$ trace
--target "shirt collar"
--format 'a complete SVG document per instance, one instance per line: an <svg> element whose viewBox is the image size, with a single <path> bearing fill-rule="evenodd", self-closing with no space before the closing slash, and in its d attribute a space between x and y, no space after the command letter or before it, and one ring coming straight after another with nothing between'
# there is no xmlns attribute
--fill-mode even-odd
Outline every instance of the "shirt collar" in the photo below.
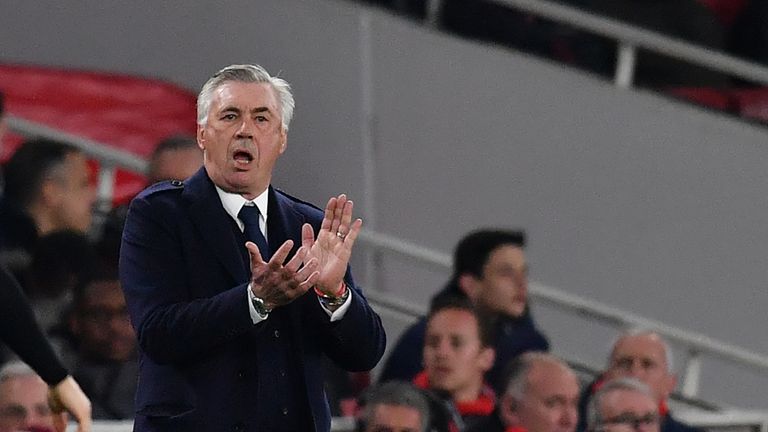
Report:
<svg viewBox="0 0 768 432"><path fill-rule="evenodd" d="M268 216L268 188L254 199L250 201L246 200L242 195L233 193L226 192L215 185L216 191L220 198L222 205L225 210L233 219L237 224L241 231L244 229L244 223L237 217L243 205L250 202L256 205L260 212L260 227L263 233L266 233L266 223Z"/></svg>

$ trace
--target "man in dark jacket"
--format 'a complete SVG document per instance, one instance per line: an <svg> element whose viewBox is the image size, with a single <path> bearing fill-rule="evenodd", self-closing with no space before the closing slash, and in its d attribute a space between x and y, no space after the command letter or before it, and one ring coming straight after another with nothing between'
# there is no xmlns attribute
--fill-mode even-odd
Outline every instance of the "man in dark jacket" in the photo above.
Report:
<svg viewBox="0 0 768 432"><path fill-rule="evenodd" d="M527 282L527 265L523 249L525 245L525 233L521 231L485 230L471 232L460 241L454 253L454 269L453 276L445 288L433 298L432 304L446 296L463 296L469 298L479 310L488 315L492 322L493 344L496 354L494 366L486 373L485 380L498 392L502 392L502 368L514 357L526 351L547 351L549 347L547 339L536 327L528 309ZM424 336L427 322L426 318L422 318L404 332L387 361L380 380L384 381L395 379L410 381L419 373L423 364L421 349L424 345Z"/></svg>

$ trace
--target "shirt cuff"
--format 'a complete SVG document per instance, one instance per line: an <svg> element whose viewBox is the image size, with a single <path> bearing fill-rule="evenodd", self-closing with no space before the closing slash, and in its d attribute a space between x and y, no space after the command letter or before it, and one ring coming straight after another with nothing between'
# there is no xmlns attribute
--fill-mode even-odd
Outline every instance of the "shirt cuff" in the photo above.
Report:
<svg viewBox="0 0 768 432"><path fill-rule="evenodd" d="M351 288L347 287L350 293L345 302L334 311L331 311L325 307L318 297L318 302L320 303L321 307L326 313L330 318L330 322L333 322L341 320L350 306L353 295L353 291Z"/></svg>
<svg viewBox="0 0 768 432"><path fill-rule="evenodd" d="M248 303L249 313L252 321L254 325L259 323L267 319L268 315L265 318L258 314L251 300L251 284L249 283L246 287L247 292L246 293L246 299Z"/></svg>

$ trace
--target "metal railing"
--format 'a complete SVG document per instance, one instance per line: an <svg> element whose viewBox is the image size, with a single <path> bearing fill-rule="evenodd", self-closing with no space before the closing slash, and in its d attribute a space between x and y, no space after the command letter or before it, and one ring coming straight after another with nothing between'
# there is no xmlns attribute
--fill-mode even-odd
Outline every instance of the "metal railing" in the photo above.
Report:
<svg viewBox="0 0 768 432"><path fill-rule="evenodd" d="M632 86L636 61L637 49L641 48L751 81L768 86L768 68L742 59L672 37L667 36L620 21L584 11L584 10L546 0L493 0L493 2L529 13L615 40L619 45L617 62L614 78L615 84L621 88L627 88ZM429 10L425 24L434 27L438 21L438 16L442 7L442 0L429 0Z"/></svg>

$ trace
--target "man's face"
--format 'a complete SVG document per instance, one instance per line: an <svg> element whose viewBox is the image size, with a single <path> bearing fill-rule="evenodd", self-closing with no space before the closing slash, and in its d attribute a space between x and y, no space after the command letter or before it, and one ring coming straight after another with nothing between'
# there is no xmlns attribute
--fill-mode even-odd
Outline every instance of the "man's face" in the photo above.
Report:
<svg viewBox="0 0 768 432"><path fill-rule="evenodd" d="M188 178L194 174L203 164L203 153L197 148L181 148L163 151L156 155L151 165L150 182L155 183L165 180L183 180Z"/></svg>
<svg viewBox="0 0 768 432"><path fill-rule="evenodd" d="M521 426L528 432L574 432L577 424L578 414L579 385L576 377L571 371L556 363L541 361L533 364L528 373L525 395L519 400L508 394L503 399L501 408L502 416L507 426Z"/></svg>
<svg viewBox="0 0 768 432"><path fill-rule="evenodd" d="M96 199L95 190L90 180L89 172L86 157L80 152L66 155L63 165L55 170L49 183L52 188L51 199L53 203L53 217L55 221L56 229L69 229L84 233L89 229L92 219L94 203Z"/></svg>
<svg viewBox="0 0 768 432"><path fill-rule="evenodd" d="M478 278L468 275L467 283L471 286L468 293L473 302L484 308L513 317L519 317L524 313L527 300L527 265L522 248L510 245L505 245L497 248L489 256L484 266L482 277Z"/></svg>
<svg viewBox="0 0 768 432"><path fill-rule="evenodd" d="M471 400L476 398L483 384L483 375L492 366L494 358L494 349L481 346L478 322L475 316L467 310L455 309L445 309L432 316L428 323L423 352L424 364L431 388L448 392L452 395L454 400Z"/></svg>
<svg viewBox="0 0 768 432"><path fill-rule="evenodd" d="M607 379L622 377L630 377L635 378L647 385L658 401L666 400L674 388L676 381L674 375L669 373L664 344L658 335L650 333L624 337L617 342L611 355L609 368L605 375Z"/></svg>
<svg viewBox="0 0 768 432"><path fill-rule="evenodd" d="M375 407L372 417L366 427L365 432L421 432L421 415L418 410L412 407L396 405L380 404Z"/></svg>
<svg viewBox="0 0 768 432"><path fill-rule="evenodd" d="M82 306L76 309L75 314L70 324L72 331L80 341L80 348L83 355L88 358L101 361L126 361L134 354L136 343L135 335L129 321L124 297L118 281L98 281L90 284L86 289L86 293Z"/></svg>
<svg viewBox="0 0 768 432"><path fill-rule="evenodd" d="M243 194L249 200L268 188L275 163L286 147L286 132L282 127L280 105L273 89L269 84L261 83L226 82L213 91L208 117L204 125L198 125L198 143L204 152L204 164L209 175L214 183L227 192Z"/></svg>
<svg viewBox="0 0 768 432"><path fill-rule="evenodd" d="M42 379L35 375L26 375L6 379L0 382L0 432L13 432L34 427L53 429L53 419L47 401L47 393L48 387Z"/></svg>
<svg viewBox="0 0 768 432"><path fill-rule="evenodd" d="M625 389L617 389L602 396L599 408L602 424L598 426L601 432L659 432L660 428L658 413L658 404L650 397L642 392Z"/></svg>

